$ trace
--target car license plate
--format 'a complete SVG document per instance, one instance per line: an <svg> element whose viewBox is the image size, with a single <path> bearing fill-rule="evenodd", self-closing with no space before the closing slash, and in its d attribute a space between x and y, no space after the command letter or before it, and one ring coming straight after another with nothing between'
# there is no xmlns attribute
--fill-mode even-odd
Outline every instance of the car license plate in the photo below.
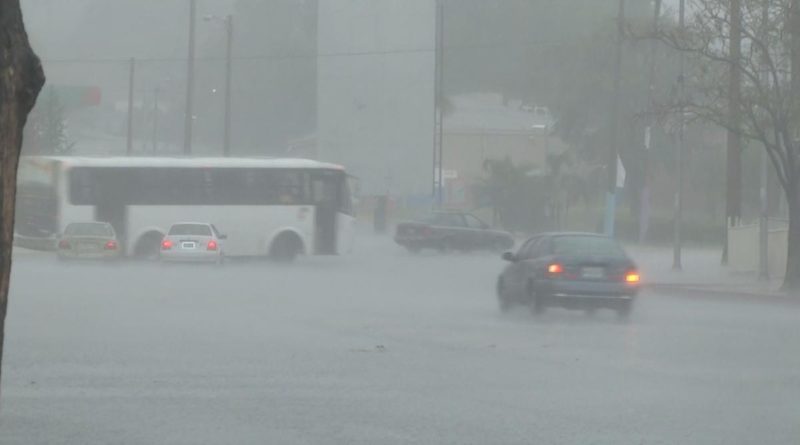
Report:
<svg viewBox="0 0 800 445"><path fill-rule="evenodd" d="M605 272L604 268L600 267L587 267L583 268L581 274L583 278L594 279L601 279L605 277Z"/></svg>
<svg viewBox="0 0 800 445"><path fill-rule="evenodd" d="M93 252L99 250L98 246L91 244L80 244L77 249L81 252Z"/></svg>
<svg viewBox="0 0 800 445"><path fill-rule="evenodd" d="M181 246L183 249L195 249L196 247L196 243L194 242L183 242L182 241Z"/></svg>

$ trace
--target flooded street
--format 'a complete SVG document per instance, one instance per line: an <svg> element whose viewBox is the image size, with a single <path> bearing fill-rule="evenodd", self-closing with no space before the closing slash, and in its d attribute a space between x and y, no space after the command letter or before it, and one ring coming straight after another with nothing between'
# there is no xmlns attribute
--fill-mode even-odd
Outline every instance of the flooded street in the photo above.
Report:
<svg viewBox="0 0 800 445"><path fill-rule="evenodd" d="M620 323L610 311L594 315L553 309L537 320L524 307L503 316L497 307L492 285L503 263L494 254L411 255L382 239L363 239L352 257L304 258L291 266L262 262L232 262L222 267L159 266L155 264L63 265L44 255L20 255L15 262L8 326L0 442L6 444L115 443L125 444L270 443L476 443L611 443L618 444L723 443L791 443L800 433L796 419L799 379L800 314L794 306L701 300L642 295L629 323Z"/></svg>

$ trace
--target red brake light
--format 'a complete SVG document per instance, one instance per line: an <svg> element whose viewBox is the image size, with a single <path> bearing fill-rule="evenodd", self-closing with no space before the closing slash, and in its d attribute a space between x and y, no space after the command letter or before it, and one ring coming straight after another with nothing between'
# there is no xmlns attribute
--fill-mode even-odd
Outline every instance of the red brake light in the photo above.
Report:
<svg viewBox="0 0 800 445"><path fill-rule="evenodd" d="M625 281L632 284L639 283L640 279L640 274L639 276L638 272L632 271L634 272L628 272L625 277Z"/></svg>
<svg viewBox="0 0 800 445"><path fill-rule="evenodd" d="M116 250L118 246L116 241L112 240L110 240L105 244L104 248L107 250Z"/></svg>
<svg viewBox="0 0 800 445"><path fill-rule="evenodd" d="M69 241L65 240L60 240L58 244L58 248L61 249L70 249L71 247Z"/></svg>
<svg viewBox="0 0 800 445"><path fill-rule="evenodd" d="M213 251L217 250L218 246L216 241L212 240L210 240L207 245L207 250Z"/></svg>
<svg viewBox="0 0 800 445"><path fill-rule="evenodd" d="M557 263L553 263L548 266L548 273L553 274L559 274L563 272L564 271L562 265Z"/></svg>
<svg viewBox="0 0 800 445"><path fill-rule="evenodd" d="M166 239L162 241L161 246L162 250L168 250L172 248L173 244L170 240L166 240Z"/></svg>

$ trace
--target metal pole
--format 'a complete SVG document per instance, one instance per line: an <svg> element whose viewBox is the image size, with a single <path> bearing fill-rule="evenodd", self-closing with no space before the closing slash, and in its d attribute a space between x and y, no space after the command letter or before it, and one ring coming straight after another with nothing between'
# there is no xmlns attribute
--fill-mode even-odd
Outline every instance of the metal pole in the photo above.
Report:
<svg viewBox="0 0 800 445"><path fill-rule="evenodd" d="M233 19L232 15L227 15L226 20L227 46L226 51L226 74L225 113L224 138L224 144L223 146L224 156L230 156L231 152L230 146L231 128L231 97L232 93L231 88L232 64L232 52L233 30Z"/></svg>
<svg viewBox="0 0 800 445"><path fill-rule="evenodd" d="M443 174L443 140L444 112L443 108L444 104L443 86L444 60L444 7L443 0L437 0L437 82L438 86L437 91L437 118L438 122L437 135L438 144L437 169L438 182L437 185L437 205L440 209L443 205L443 185L444 181Z"/></svg>
<svg viewBox="0 0 800 445"><path fill-rule="evenodd" d="M682 235L681 231L683 207L684 158L683 154L685 143L684 100L685 90L685 57L683 51L680 51L679 57L678 100L678 142L676 158L677 164L677 184L675 198L674 232L673 247L673 270L682 270ZM680 0L679 7L679 28L682 36L685 29L685 0Z"/></svg>
<svg viewBox="0 0 800 445"><path fill-rule="evenodd" d="M159 108L159 89L158 87L154 89L154 98L153 121L152 146L152 153L154 156L157 152L157 140L158 130Z"/></svg>
<svg viewBox="0 0 800 445"><path fill-rule="evenodd" d="M133 129L133 103L134 89L135 67L135 59L131 58L129 62L129 82L127 114L127 124L126 147L126 156L131 156L133 149L133 141L132 143L133 135L132 133Z"/></svg>
<svg viewBox="0 0 800 445"><path fill-rule="evenodd" d="M649 225L650 211L649 213L650 195L650 145L653 126L657 123L655 118L652 116L645 130L643 150L643 183L640 196L639 229L638 240L641 245L646 241ZM648 101L647 106L652 108L654 101L657 57L658 42L655 38L651 40L650 57L650 69L648 85ZM653 27L653 35L657 38L659 31L659 22L661 11L661 0L655 0L654 6Z"/></svg>
<svg viewBox="0 0 800 445"><path fill-rule="evenodd" d="M768 241L768 216L768 165L769 161L766 146L761 154L760 189L760 201L761 206L760 210L759 231L759 279L765 281L769 279L769 267L768 258L769 254ZM769 17L769 2L764 0L762 12L761 35L762 42L766 40ZM765 54L762 61L762 80L765 84L769 84L769 77L767 69L767 55Z"/></svg>
<svg viewBox="0 0 800 445"><path fill-rule="evenodd" d="M617 141L617 129L619 117L619 109L622 68L622 48L624 33L625 7L625 0L619 0L617 22L618 28L618 32L616 44L613 89L613 95L611 117L611 124L610 133L611 133L607 167L608 171L608 187L606 201L606 206L604 224L604 233L609 236L614 236L616 205L617 171L618 154Z"/></svg>
<svg viewBox="0 0 800 445"><path fill-rule="evenodd" d="M192 151L192 137L193 115L194 73L195 41L195 28L196 0L190 0L190 13L187 72L187 84L185 114L185 121L184 125L185 129L183 151L185 155L190 155Z"/></svg>

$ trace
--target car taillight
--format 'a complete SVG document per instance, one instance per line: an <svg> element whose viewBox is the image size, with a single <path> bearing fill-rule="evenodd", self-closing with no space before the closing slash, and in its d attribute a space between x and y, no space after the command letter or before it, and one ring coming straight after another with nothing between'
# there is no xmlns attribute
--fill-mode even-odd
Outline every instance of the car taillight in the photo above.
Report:
<svg viewBox="0 0 800 445"><path fill-rule="evenodd" d="M110 240L105 244L104 248L107 250L116 250L118 246L116 241L112 240Z"/></svg>
<svg viewBox="0 0 800 445"><path fill-rule="evenodd" d="M170 240L163 240L161 244L162 251L163 250L169 250L172 248L173 244Z"/></svg>
<svg viewBox="0 0 800 445"><path fill-rule="evenodd" d="M561 274L564 270L562 265L557 263L553 263L548 266L548 273L554 275Z"/></svg>
<svg viewBox="0 0 800 445"><path fill-rule="evenodd" d="M425 236L429 236L432 235L433 230L429 227L425 226L421 228L420 229L420 233Z"/></svg>
<svg viewBox="0 0 800 445"><path fill-rule="evenodd" d="M633 271L635 272L628 272L625 276L625 281L628 283L635 284L640 282L640 276L637 272Z"/></svg>
<svg viewBox="0 0 800 445"><path fill-rule="evenodd" d="M208 242L207 246L207 250L212 251L216 251L218 247L217 242L213 240L212 240Z"/></svg>
<svg viewBox="0 0 800 445"><path fill-rule="evenodd" d="M58 248L61 249L70 249L71 247L69 241L65 240L60 240L58 244Z"/></svg>

